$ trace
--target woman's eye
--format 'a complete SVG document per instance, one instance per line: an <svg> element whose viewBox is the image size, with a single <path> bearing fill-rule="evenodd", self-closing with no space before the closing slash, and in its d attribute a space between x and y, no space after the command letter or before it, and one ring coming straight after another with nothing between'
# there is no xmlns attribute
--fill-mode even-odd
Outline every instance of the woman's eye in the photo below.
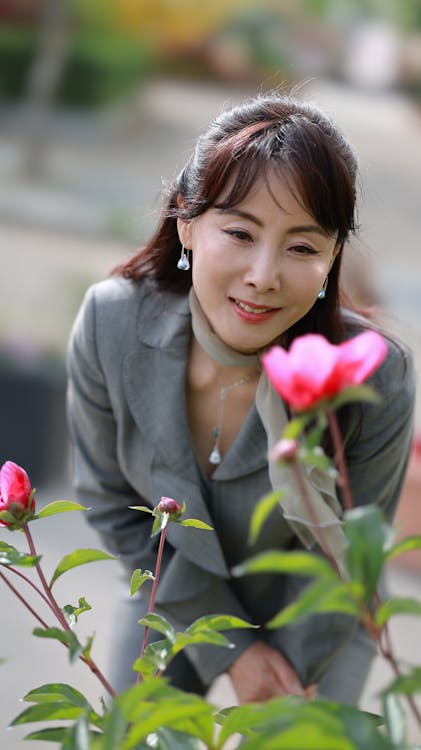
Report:
<svg viewBox="0 0 421 750"><path fill-rule="evenodd" d="M292 251L300 255L317 255L318 251L314 248L309 246L301 245L295 245L291 247Z"/></svg>
<svg viewBox="0 0 421 750"><path fill-rule="evenodd" d="M223 231L225 232L225 233L242 241L252 241L252 238L250 234L244 230L238 229L228 229Z"/></svg>

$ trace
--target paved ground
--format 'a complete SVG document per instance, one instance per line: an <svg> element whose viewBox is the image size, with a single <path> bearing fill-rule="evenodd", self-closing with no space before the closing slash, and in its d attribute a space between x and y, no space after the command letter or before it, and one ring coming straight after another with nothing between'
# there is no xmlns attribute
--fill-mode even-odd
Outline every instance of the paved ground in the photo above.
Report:
<svg viewBox="0 0 421 750"><path fill-rule="evenodd" d="M171 176L183 163L201 126L228 100L241 99L244 92L158 84L147 88L131 108L98 117L56 113L45 182L32 184L19 177L18 110L8 110L0 126L0 254L1 264L0 335L28 351L35 344L63 351L73 316L87 283L102 276L146 235L154 220L162 180ZM365 263L364 277L357 278L358 287L370 287L386 308L390 320L413 347L420 372L420 342L418 326L421 310L419 259L421 173L421 136L420 115L398 96L374 97L320 84L309 92L341 123L360 155L364 207L361 212L362 244L355 252ZM59 679L83 686L95 702L100 694L94 680L79 667L68 668L59 647L31 638L32 621L6 591L2 590L0 616L2 639L0 654L7 662L1 666L0 745L3 750L23 750L24 729L5 733L6 723L22 708L17 699L34 686ZM107 561L74 571L57 584L63 603L84 594L95 610L84 616L83 632L97 631L95 655L99 663L105 663L108 640L113 621L111 613L118 585L117 566ZM59 557L77 547L97 544L79 513L63 518L57 517L41 523L36 531L48 567L52 569ZM395 635L399 653L420 664L419 619L398 618ZM390 573L390 586L396 593L420 595L419 574L394 569ZM60 469L60 480L40 486L39 497L43 502L70 494L67 464ZM376 710L373 694L388 678L380 661L373 670L364 698L364 706ZM221 682L214 697L226 706L231 701L227 683ZM421 736L412 730L413 738L421 741ZM421 426L419 405L416 425ZM8 532L2 532L0 537L8 539Z"/></svg>

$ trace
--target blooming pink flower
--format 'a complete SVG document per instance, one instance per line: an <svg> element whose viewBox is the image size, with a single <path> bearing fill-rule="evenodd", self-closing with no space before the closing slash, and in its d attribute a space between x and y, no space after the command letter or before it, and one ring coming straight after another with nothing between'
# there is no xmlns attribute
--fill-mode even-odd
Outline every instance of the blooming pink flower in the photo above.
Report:
<svg viewBox="0 0 421 750"><path fill-rule="evenodd" d="M361 384L374 372L384 359L387 353L387 345L383 337L375 331L366 331L338 345L333 345L322 336L317 334L308 334L294 340L288 352L279 346L274 347L263 356L263 365L271 383L285 401L296 411L303 411L313 407L322 400L334 397L347 387Z"/></svg>
<svg viewBox="0 0 421 750"><path fill-rule="evenodd" d="M7 511L16 518L17 521L32 516L35 510L35 504L34 495L28 475L24 469L12 461L5 462L0 470L0 511ZM0 520L0 526L10 526L8 522Z"/></svg>

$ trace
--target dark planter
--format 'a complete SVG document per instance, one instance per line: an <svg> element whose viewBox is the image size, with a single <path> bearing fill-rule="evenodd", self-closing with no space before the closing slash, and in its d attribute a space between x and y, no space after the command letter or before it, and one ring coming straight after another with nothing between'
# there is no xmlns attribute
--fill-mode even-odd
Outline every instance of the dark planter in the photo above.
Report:
<svg viewBox="0 0 421 750"><path fill-rule="evenodd" d="M7 460L11 460L22 466L29 475L33 486L43 485L59 477L65 471L67 451L67 435L65 415L65 393L66 383L64 365L60 363L41 362L24 367L0 356L0 466Z"/></svg>

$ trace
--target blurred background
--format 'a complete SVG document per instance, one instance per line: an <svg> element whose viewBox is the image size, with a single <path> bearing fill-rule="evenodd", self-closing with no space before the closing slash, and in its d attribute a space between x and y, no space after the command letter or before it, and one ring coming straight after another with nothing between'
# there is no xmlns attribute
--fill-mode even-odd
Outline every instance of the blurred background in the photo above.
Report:
<svg viewBox="0 0 421 750"><path fill-rule="evenodd" d="M25 466L37 488L40 503L71 495L69 454L64 414L65 354L70 327L87 286L105 275L146 240L158 217L162 187L182 168L200 131L222 108L258 91L279 87L318 102L338 123L354 145L360 160L360 235L347 252L346 285L356 301L381 306L384 323L412 347L419 374L421 287L419 256L421 227L421 6L417 0L238 0L0 0L0 462L11 459ZM0 733L19 709L17 701L29 688L46 681L44 670L56 666L30 635L32 622L7 593L1 589L2 664L0 671L2 697ZM99 650L104 652L112 624L109 597L117 591L118 568L107 562L83 577L94 593L96 611L87 627L100 629ZM80 516L69 521L49 519L39 531L46 562L77 547L97 544ZM398 516L400 532L421 533L421 448L417 439ZM391 571L391 586L420 594L421 558L414 553ZM399 639L409 658L421 663L419 640L415 636L416 619L400 618ZM21 748L19 729L7 734L7 750ZM369 702L382 673L376 670L366 696ZM421 431L421 411L417 402L416 435Z"/></svg>

